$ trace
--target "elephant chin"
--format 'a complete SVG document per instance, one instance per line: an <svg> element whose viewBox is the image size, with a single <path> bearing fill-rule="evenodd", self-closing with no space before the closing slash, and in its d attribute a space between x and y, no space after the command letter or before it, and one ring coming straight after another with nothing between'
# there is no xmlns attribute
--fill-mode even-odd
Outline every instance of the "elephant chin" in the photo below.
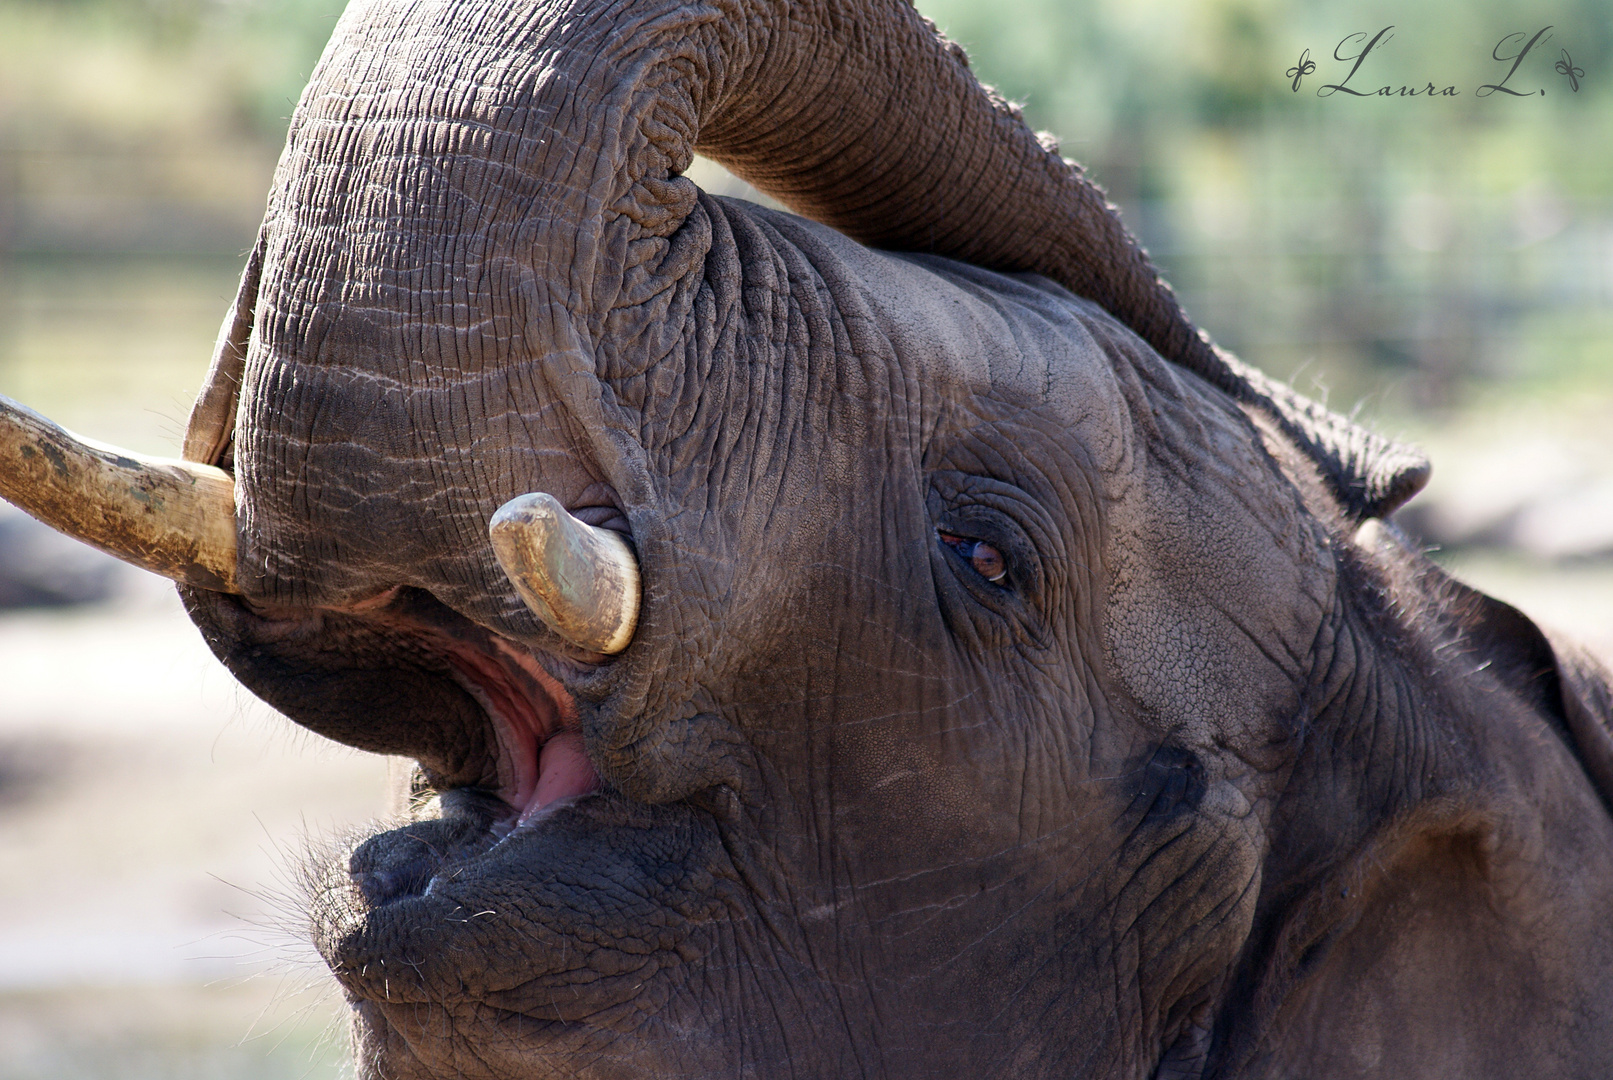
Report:
<svg viewBox="0 0 1613 1080"><path fill-rule="evenodd" d="M276 609L196 588L183 591L191 613L228 667L304 725L353 745L421 761L409 811L391 827L320 854L306 871L310 936L351 1002L363 1076L544 1076L531 1055L558 1059L587 1051L581 1040L622 1034L628 1019L662 1015L674 988L719 939L722 920L755 921L755 901L740 888L714 812L687 801L646 802L626 790L665 773L665 764L648 756L622 761L609 744L617 727L629 721L659 722L655 716L599 708L600 686L646 664L639 652L593 665L499 635L413 588L397 587L342 610ZM469 1045L515 1056L494 1067L469 1072L452 1057ZM619 1039L618 1053L657 1054L665 1041Z"/></svg>
<svg viewBox="0 0 1613 1080"><path fill-rule="evenodd" d="M697 964L711 949L713 925L736 901L720 884L733 878L710 818L686 806L651 807L605 792L554 802L530 821L500 835L498 801L465 790L435 800L425 817L333 853L312 868L311 923L315 944L350 1000L362 1076L534 1076L537 1061L577 1053L590 1040L608 1043L627 1020L663 1008L687 965ZM486 1050L474 1063L452 1063L455 1043L469 1037Z"/></svg>

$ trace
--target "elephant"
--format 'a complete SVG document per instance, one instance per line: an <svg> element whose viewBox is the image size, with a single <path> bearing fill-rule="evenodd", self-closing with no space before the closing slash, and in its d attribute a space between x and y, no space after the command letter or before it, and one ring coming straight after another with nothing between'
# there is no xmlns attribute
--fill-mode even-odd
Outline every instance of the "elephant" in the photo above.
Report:
<svg viewBox="0 0 1613 1080"><path fill-rule="evenodd" d="M57 527L173 579L209 647L245 686L301 726L353 747L414 759L404 815L311 868L310 933L349 1003L357 1071L363 1078L667 1077L1582 1077L1613 1072L1613 690L1597 660L1431 563L1392 523L1429 474L1423 457L1321 407L1220 350L1192 323L1096 185L970 71L963 51L900 0L352 0L296 109L264 219L176 461L149 459L81 439L9 401L0 413L0 493ZM684 175L699 149L791 210L708 195Z"/></svg>

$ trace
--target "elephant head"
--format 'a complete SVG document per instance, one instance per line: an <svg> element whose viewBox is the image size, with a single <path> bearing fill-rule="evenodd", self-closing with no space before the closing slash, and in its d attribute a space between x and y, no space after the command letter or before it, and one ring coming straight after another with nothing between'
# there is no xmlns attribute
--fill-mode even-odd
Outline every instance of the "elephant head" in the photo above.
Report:
<svg viewBox="0 0 1613 1080"><path fill-rule="evenodd" d="M1096 188L969 72L963 53L900 0L425 0L355 0L298 105L266 217L188 432L185 465L146 465L38 427L14 454L12 496L175 578L210 647L249 688L299 723L345 744L418 760L409 819L331 860L314 888L313 936L351 1002L364 1076L1199 1076L1213 1058L1252 1060L1287 977L1313 959L1277 912L1347 871L1385 822L1433 797L1395 766L1405 732L1362 706L1422 649L1386 596L1415 584L1411 556L1359 533L1421 486L1425 464L1223 356L1192 326ZM91 525L47 506L44 443L72 466L110 476ZM709 196L683 175L699 148L804 216ZM129 487L161 474L196 498L130 502Z"/></svg>

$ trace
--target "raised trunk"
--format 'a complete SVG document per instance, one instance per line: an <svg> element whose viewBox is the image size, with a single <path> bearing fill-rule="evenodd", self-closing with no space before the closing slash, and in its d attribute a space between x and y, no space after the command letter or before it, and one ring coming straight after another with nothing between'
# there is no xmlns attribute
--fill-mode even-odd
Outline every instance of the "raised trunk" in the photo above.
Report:
<svg viewBox="0 0 1613 1080"><path fill-rule="evenodd" d="M964 52L902 0L810 0L772 4L760 23L768 29L729 47L737 69L722 82L699 128L699 149L794 208L874 246L934 253L999 270L1037 272L1102 305L1168 359L1266 414L1314 460L1348 513L1359 518L1387 515L1422 488L1430 471L1422 455L1389 442L1305 399L1220 350L1195 327L1101 191L1022 121L1019 111L971 75Z"/></svg>
<svg viewBox="0 0 1613 1080"><path fill-rule="evenodd" d="M972 76L961 51L902 0L638 0L603 8L585 1L487 13L454 4L408 9L355 3L298 111L269 224L265 288L280 288L301 322L337 305L422 319L468 296L484 320L513 315L507 334L534 334L523 346L539 356L573 352L584 367L612 308L654 305L657 289L691 272L698 252L675 234L693 207L692 188L675 180L700 149L801 212L873 245L939 254L996 269L1039 272L1104 306L1164 356L1267 414L1314 459L1352 514L1383 514L1416 491L1427 473L1424 463L1222 355L1198 332L1098 189L1027 127L1016 111ZM277 266L278 214L296 229L346 237L356 261L326 245L306 250L318 263ZM498 279L504 256L531 267L528 297L481 303L478 290L517 288ZM219 444L219 410L209 404L190 440L198 449ZM354 289L377 255L402 257L393 280L371 278L369 293ZM454 348L468 371L487 364L485 346L469 341ZM281 323L291 336L307 343L309 328ZM664 245L655 255L640 252L645 240Z"/></svg>
<svg viewBox="0 0 1613 1080"><path fill-rule="evenodd" d="M973 77L962 48L946 39L910 5L896 0L813 0L772 5L759 34L752 34L733 51L739 65L699 130L698 148L785 203L872 246L938 254L998 270L1039 272L1107 308L1166 357L1230 387L1223 365L1186 317L1170 290L1097 187L1025 124L1018 110Z"/></svg>

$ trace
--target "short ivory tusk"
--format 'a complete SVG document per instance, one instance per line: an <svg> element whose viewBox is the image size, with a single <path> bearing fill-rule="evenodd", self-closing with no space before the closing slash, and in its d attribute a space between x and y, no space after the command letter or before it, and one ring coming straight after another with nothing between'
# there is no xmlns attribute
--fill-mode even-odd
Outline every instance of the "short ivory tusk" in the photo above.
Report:
<svg viewBox="0 0 1613 1080"><path fill-rule="evenodd" d="M642 596L637 560L626 540L616 532L588 525L569 514L557 499L546 493L530 493L508 501L493 516L488 527L495 555L522 599L538 618L570 643L594 653L613 654L627 648L636 626Z"/></svg>
<svg viewBox="0 0 1613 1080"><path fill-rule="evenodd" d="M133 564L176 581L219 592L235 593L236 557L235 508L232 477L215 467L171 459L145 457L77 436L6 397L0 395L0 496L53 528Z"/></svg>

